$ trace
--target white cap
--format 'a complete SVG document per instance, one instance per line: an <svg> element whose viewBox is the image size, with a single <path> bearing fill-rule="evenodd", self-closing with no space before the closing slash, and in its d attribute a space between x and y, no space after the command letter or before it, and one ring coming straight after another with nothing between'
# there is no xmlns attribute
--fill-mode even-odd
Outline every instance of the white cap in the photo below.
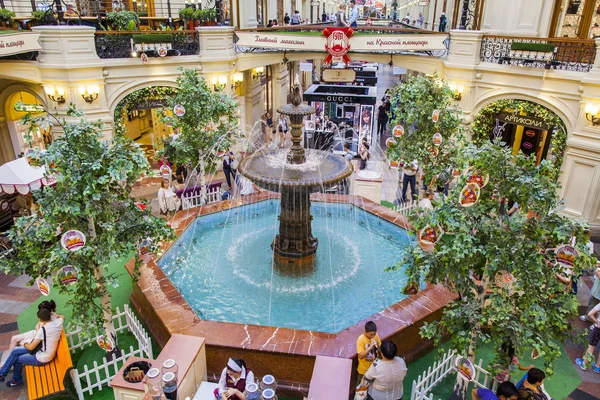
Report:
<svg viewBox="0 0 600 400"><path fill-rule="evenodd" d="M160 374L160 370L157 368L152 368L147 372L146 376L149 378L155 378Z"/></svg>
<svg viewBox="0 0 600 400"><path fill-rule="evenodd" d="M171 368L175 365L175 361L172 359L168 359L164 361L163 366L165 368Z"/></svg>

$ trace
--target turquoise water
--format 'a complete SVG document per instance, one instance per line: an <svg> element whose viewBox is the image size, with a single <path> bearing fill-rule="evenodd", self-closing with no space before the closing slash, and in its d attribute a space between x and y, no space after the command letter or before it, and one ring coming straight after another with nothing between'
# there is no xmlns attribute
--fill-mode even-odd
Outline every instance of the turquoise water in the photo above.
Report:
<svg viewBox="0 0 600 400"><path fill-rule="evenodd" d="M312 203L311 212L314 218L312 226L313 234L319 241L316 266L312 273L301 276L281 272L272 266L273 253L270 246L278 229L279 201L265 201L197 218L157 263L193 309L202 319L282 327L327 332L338 332L407 297L400 292L407 281L403 272L384 272L385 268L394 265L402 256L409 241L407 231L349 204Z"/></svg>

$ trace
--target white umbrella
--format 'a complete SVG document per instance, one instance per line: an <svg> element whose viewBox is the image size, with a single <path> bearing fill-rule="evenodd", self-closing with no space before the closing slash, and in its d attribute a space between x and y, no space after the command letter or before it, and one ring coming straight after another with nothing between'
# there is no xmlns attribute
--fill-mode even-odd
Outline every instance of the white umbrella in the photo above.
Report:
<svg viewBox="0 0 600 400"><path fill-rule="evenodd" d="M45 178L45 166L37 168L31 167L25 158L22 157L0 166L0 193L12 194L16 192L25 195L32 191L38 190L43 186L53 185L57 180L51 175Z"/></svg>

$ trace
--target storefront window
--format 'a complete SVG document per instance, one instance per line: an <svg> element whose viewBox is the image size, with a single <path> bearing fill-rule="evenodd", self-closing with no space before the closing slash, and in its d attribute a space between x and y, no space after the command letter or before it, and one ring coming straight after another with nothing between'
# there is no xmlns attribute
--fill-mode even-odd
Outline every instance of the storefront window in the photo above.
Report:
<svg viewBox="0 0 600 400"><path fill-rule="evenodd" d="M30 148L46 149L52 143L52 136L49 129L42 129L38 128L29 133L29 126L22 123L22 118L27 113L14 110L18 101L28 105L38 105L45 106L38 98L29 92L20 91L12 94L6 103L6 113L8 130L15 157L18 157Z"/></svg>
<svg viewBox="0 0 600 400"><path fill-rule="evenodd" d="M553 29L555 36L569 38L578 38L582 39L600 36L600 0L556 0L555 9L561 12L555 12L553 24L556 24L557 29Z"/></svg>

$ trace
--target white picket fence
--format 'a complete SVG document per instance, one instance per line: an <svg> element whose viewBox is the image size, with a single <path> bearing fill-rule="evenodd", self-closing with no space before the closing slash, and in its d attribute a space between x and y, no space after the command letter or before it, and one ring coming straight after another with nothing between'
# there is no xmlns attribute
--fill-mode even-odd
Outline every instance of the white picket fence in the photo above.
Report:
<svg viewBox="0 0 600 400"><path fill-rule="evenodd" d="M402 203L399 205L394 205L393 210L398 212L405 216L411 215L418 206L418 202L415 200L411 201L413 202L408 202Z"/></svg>
<svg viewBox="0 0 600 400"><path fill-rule="evenodd" d="M196 194L192 193L183 194L181 199L182 201L182 209L184 210L195 207L203 205L202 200L202 193L196 193ZM207 192L207 200L205 204L208 204L220 201L222 200L222 193L220 188L215 188Z"/></svg>
<svg viewBox="0 0 600 400"><path fill-rule="evenodd" d="M458 357L455 350L449 350L441 359L437 361L431 366L421 375L419 375L417 380L413 381L413 385L410 400L434 400L434 396L431 392L445 377L451 373L456 373L455 364L455 359ZM472 383L476 386L482 388L487 388L492 376L489 372L482 368L483 360L480 359L478 364L474 365L475 373ZM496 391L497 383L495 380L491 390Z"/></svg>
<svg viewBox="0 0 600 400"><path fill-rule="evenodd" d="M101 391L104 385L108 384L116 375L127 359L133 356L142 357L152 359L153 357L151 339L139 321L130 309L128 305L124 305L124 311L122 312L117 308L112 320L117 333L128 330L133 334L137 341L137 349L132 346L127 350L122 348L119 356L114 355L110 361L103 358L101 362L93 361L93 368L89 368L85 364L82 371L75 369L71 370L71 375L79 400L84 400L84 393L92 395L95 390ZM72 331L66 333L70 351L74 352L78 349L82 349L87 346L95 345L97 338L102 335L97 331L95 337L83 335L82 328L78 328Z"/></svg>

